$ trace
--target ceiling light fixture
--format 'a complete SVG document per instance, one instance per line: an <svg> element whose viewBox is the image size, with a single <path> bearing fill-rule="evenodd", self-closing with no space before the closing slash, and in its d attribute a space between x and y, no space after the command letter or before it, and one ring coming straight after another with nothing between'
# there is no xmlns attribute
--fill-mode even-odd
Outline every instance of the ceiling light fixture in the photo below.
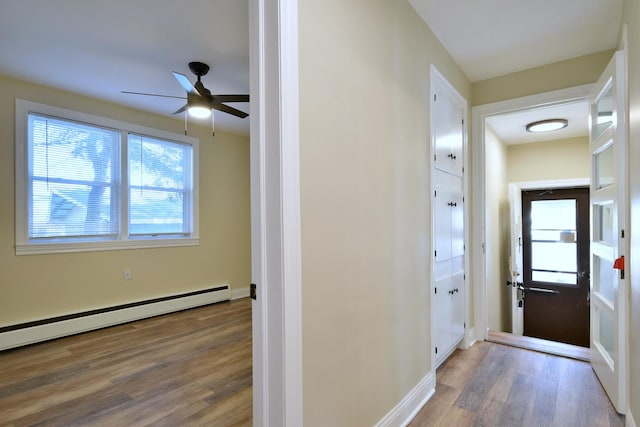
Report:
<svg viewBox="0 0 640 427"><path fill-rule="evenodd" d="M190 115L196 118L207 118L211 114L211 110L210 108L199 105L189 106L188 111Z"/></svg>
<svg viewBox="0 0 640 427"><path fill-rule="evenodd" d="M565 119L548 119L546 120L538 121L527 124L526 127L527 132L545 132L558 130L564 128L568 126L568 121Z"/></svg>

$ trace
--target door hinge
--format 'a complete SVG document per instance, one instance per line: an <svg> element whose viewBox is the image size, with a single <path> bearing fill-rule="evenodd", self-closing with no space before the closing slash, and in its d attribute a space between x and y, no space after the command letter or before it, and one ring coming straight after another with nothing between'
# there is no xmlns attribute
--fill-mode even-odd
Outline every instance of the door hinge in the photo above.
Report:
<svg viewBox="0 0 640 427"><path fill-rule="evenodd" d="M438 250L434 251L434 257L437 257L437 251Z"/></svg>
<svg viewBox="0 0 640 427"><path fill-rule="evenodd" d="M437 294L437 288L438 287L434 288L434 293Z"/></svg>
<svg viewBox="0 0 640 427"><path fill-rule="evenodd" d="M463 328L466 329L466 322L463 323Z"/></svg>
<svg viewBox="0 0 640 427"><path fill-rule="evenodd" d="M257 298L257 288L256 284L252 284L254 283L250 284L250 295L251 299L256 300Z"/></svg>
<svg viewBox="0 0 640 427"><path fill-rule="evenodd" d="M435 93L433 99L434 99L434 103L437 99L437 95Z"/></svg>
<svg viewBox="0 0 640 427"><path fill-rule="evenodd" d="M438 352L438 349L436 345L435 350L435 354L439 353Z"/></svg>
<svg viewBox="0 0 640 427"><path fill-rule="evenodd" d="M623 228L621 231L621 238L625 238L625 233Z"/></svg>

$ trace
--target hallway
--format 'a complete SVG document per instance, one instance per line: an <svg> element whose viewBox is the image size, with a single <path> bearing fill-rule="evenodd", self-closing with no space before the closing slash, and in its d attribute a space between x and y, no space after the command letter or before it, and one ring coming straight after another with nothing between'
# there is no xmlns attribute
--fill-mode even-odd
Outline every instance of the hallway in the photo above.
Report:
<svg viewBox="0 0 640 427"><path fill-rule="evenodd" d="M409 426L546 426L579 427L586 426L624 426L624 418L616 413L588 363L488 342L479 342L466 351L457 350L438 370L436 392L414 419Z"/></svg>

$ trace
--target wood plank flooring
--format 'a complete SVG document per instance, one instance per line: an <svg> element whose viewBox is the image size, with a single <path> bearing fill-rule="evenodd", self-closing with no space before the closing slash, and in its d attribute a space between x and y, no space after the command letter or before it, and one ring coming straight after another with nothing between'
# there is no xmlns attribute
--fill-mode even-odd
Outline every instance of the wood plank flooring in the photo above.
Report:
<svg viewBox="0 0 640 427"><path fill-rule="evenodd" d="M0 426L250 426L252 421L251 330L251 301L246 298L152 318L26 347L0 352ZM623 418L616 414L589 365L583 362L487 342L479 342L467 351L457 351L438 369L436 393L414 419L410 426L563 426L624 426Z"/></svg>
<svg viewBox="0 0 640 427"><path fill-rule="evenodd" d="M436 392L409 425L413 427L424 426L498 426L502 427L511 426L526 427L530 426L589 427L609 426L624 427L624 417L617 414L588 363L576 360L488 342L479 342L466 351L457 350L438 370Z"/></svg>
<svg viewBox="0 0 640 427"><path fill-rule="evenodd" d="M0 352L0 426L174 426L181 425L232 426L252 426L251 299L244 298L134 322L21 348Z"/></svg>

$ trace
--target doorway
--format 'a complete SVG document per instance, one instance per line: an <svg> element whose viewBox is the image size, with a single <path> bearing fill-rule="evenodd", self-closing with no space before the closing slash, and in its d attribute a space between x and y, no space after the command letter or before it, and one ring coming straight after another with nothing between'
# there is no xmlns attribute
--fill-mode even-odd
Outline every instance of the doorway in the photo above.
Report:
<svg viewBox="0 0 640 427"><path fill-rule="evenodd" d="M559 342L585 347L589 346L590 277L589 252L589 188L584 188L532 190L522 192L522 246L523 266L522 283L520 290L521 299L517 303L523 307L524 335Z"/></svg>
<svg viewBox="0 0 640 427"><path fill-rule="evenodd" d="M510 150L492 142L492 129L488 122L493 117L552 107L557 107L572 103L588 103L592 84L473 107L472 112L473 136L479 143L477 155L473 157L473 172L474 194L481 194L482 198L474 215L471 256L474 260L472 273L474 278L474 320L477 339L487 340L490 330L511 333L511 307L512 287L504 286L515 277L521 282L515 261L510 259L510 238L511 232L509 202L511 186L526 189L548 188L551 182L556 188L585 186L589 184L590 166L590 156L588 152L588 137L583 134L585 149L579 159L566 151L554 156L533 158L529 154L521 156L520 167L513 164ZM584 170L569 174L567 170L579 164ZM582 116L587 128L588 108ZM538 144L524 144L532 148Z"/></svg>

